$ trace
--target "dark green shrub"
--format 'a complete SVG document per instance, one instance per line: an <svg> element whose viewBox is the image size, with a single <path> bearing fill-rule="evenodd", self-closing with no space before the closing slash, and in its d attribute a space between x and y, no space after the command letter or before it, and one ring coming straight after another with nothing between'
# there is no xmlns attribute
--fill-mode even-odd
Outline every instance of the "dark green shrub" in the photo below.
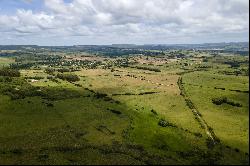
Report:
<svg viewBox="0 0 250 166"><path fill-rule="evenodd" d="M172 127L177 127L177 126L169 122L168 122L164 119L160 119L158 123L159 126L164 127L169 127L167 126Z"/></svg>
<svg viewBox="0 0 250 166"><path fill-rule="evenodd" d="M95 95L95 97L99 99L99 98L103 98L107 96L107 94L105 94L97 92Z"/></svg>
<svg viewBox="0 0 250 166"><path fill-rule="evenodd" d="M239 152L241 151L237 148L233 149L236 151L234 152Z"/></svg>
<svg viewBox="0 0 250 166"><path fill-rule="evenodd" d="M189 99L185 99L186 103L187 106L191 109L195 109L195 107L191 100Z"/></svg>
<svg viewBox="0 0 250 166"><path fill-rule="evenodd" d="M108 110L115 114L121 115L120 114L122 113L120 111L112 109L106 109Z"/></svg>
<svg viewBox="0 0 250 166"><path fill-rule="evenodd" d="M50 75L49 76L48 74L47 79L53 79L54 77Z"/></svg>
<svg viewBox="0 0 250 166"><path fill-rule="evenodd" d="M200 133L195 133L193 134L197 137L202 137L202 134Z"/></svg>
<svg viewBox="0 0 250 166"><path fill-rule="evenodd" d="M156 111L153 109L151 111L154 115L158 115Z"/></svg>
<svg viewBox="0 0 250 166"><path fill-rule="evenodd" d="M53 103L47 103L47 107L53 107L54 106Z"/></svg>

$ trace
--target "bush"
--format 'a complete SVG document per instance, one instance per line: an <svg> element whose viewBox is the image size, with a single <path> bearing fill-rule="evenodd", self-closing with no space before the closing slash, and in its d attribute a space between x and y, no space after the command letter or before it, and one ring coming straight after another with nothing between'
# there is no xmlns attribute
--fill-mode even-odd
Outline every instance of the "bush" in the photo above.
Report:
<svg viewBox="0 0 250 166"><path fill-rule="evenodd" d="M47 107L53 107L54 106L53 103L47 103Z"/></svg>
<svg viewBox="0 0 250 166"><path fill-rule="evenodd" d="M103 98L107 96L107 94L105 94L97 92L95 95L95 97L99 99L99 98Z"/></svg>
<svg viewBox="0 0 250 166"><path fill-rule="evenodd" d="M74 85L78 87L82 87L82 85L78 84L75 83Z"/></svg>
<svg viewBox="0 0 250 166"><path fill-rule="evenodd" d="M197 137L202 137L202 134L197 132L196 132L193 134Z"/></svg>
<svg viewBox="0 0 250 166"><path fill-rule="evenodd" d="M47 79L53 79L54 77L50 75L49 76L48 74Z"/></svg>
<svg viewBox="0 0 250 166"><path fill-rule="evenodd" d="M236 151L234 152L239 152L241 151L237 148L233 149Z"/></svg>
<svg viewBox="0 0 250 166"><path fill-rule="evenodd" d="M169 122L168 122L164 119L160 119L158 123L159 126L164 127L169 127L167 126L172 127L177 127L177 126Z"/></svg>
<svg viewBox="0 0 250 166"><path fill-rule="evenodd" d="M154 115L158 115L156 111L153 109L151 111Z"/></svg>

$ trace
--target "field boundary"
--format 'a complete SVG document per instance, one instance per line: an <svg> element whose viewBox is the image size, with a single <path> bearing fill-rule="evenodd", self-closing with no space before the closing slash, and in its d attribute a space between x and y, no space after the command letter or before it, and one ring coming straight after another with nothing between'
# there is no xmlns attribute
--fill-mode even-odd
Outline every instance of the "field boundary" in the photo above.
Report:
<svg viewBox="0 0 250 166"><path fill-rule="evenodd" d="M203 128L209 139L213 144L213 145L220 141L218 137L215 134L212 127L209 126L202 116L202 115L195 106L191 100L188 96L183 85L182 81L182 77L180 74L180 76L177 83L180 90L181 91L180 94L184 98L187 105L192 112L195 117L195 118L198 122L200 124L201 128Z"/></svg>

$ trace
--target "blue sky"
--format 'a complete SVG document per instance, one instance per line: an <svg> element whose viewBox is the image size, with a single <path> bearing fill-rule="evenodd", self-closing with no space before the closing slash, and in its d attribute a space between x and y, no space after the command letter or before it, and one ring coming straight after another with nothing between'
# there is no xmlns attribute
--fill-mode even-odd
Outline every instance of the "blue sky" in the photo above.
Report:
<svg viewBox="0 0 250 166"><path fill-rule="evenodd" d="M50 45L98 44L126 43L145 44L163 44L186 43L226 42L237 41L249 41L249 4L248 0L211 0L207 1L195 0L0 0L0 34L1 32L0 44L27 44Z"/></svg>
<svg viewBox="0 0 250 166"><path fill-rule="evenodd" d="M22 9L29 10L29 9L35 11L41 11L43 9L44 5L43 0L35 0L31 1L27 0L0 0L0 13L3 14L14 14L18 9Z"/></svg>

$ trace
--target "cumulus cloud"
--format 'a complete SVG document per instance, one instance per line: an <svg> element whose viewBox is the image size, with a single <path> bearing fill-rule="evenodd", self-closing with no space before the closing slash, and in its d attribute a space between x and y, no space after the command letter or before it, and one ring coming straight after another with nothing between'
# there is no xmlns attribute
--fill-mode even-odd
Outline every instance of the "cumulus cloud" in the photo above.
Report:
<svg viewBox="0 0 250 166"><path fill-rule="evenodd" d="M44 9L41 11L36 11L19 9L13 14L0 14L0 31L2 35L0 42L3 42L5 38L18 41L18 36L22 38L31 39L28 41L44 44L47 38L48 45L53 44L65 44L64 40L58 40L58 38L67 39L66 44L73 44L77 43L84 44L98 44L126 42L127 43L183 43L188 42L192 43L203 42L216 42L233 40L238 41L244 41L248 40L249 28L249 0L212 0L208 1L192 0L73 0L67 3L63 0L44 0ZM55 43L51 43L54 39Z"/></svg>

